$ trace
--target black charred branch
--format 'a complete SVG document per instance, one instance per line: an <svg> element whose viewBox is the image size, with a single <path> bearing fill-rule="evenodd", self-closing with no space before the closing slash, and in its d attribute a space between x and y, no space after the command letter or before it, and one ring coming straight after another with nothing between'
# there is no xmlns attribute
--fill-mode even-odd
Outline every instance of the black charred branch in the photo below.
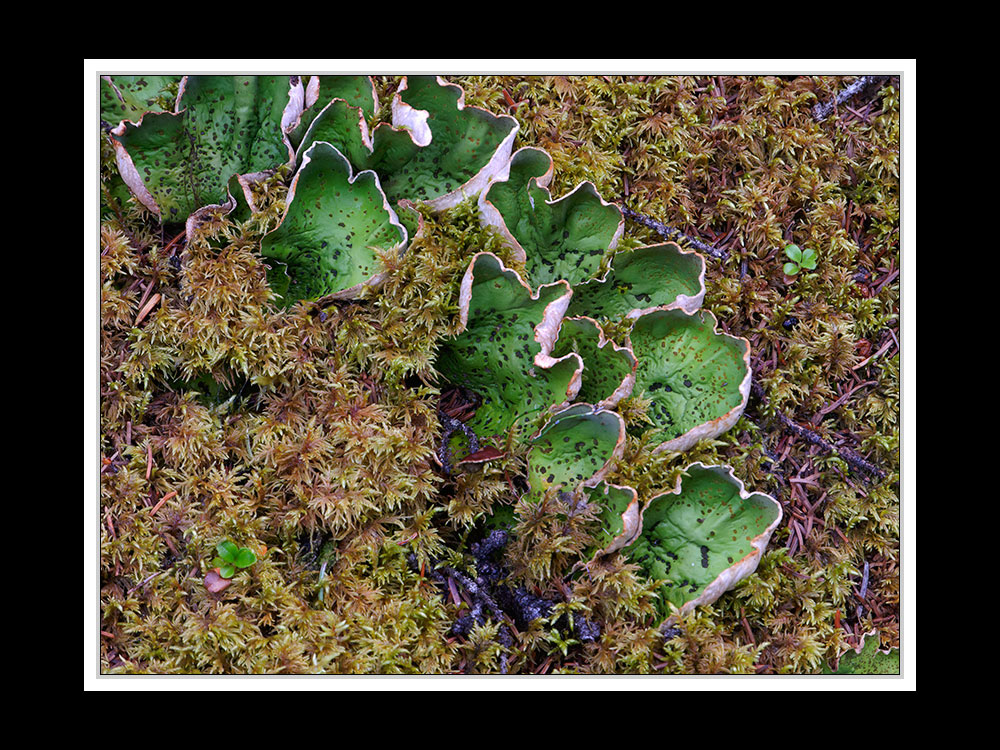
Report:
<svg viewBox="0 0 1000 750"><path fill-rule="evenodd" d="M514 648L514 639L505 622L510 621L519 629L526 630L535 619L548 616L555 602L531 594L523 587L512 587L506 584L507 572L494 558L495 554L504 548L509 538L507 531L494 530L480 541L470 546L470 551L476 561L477 576L474 578L449 566L432 566L428 574L433 580L447 587L449 579L464 590L471 601L469 612L456 620L452 628L452 634L466 637L474 627L485 624L489 618L500 624L497 637L498 642L507 649ZM573 619L573 630L576 638L583 642L592 642L600 636L600 626L577 614ZM507 674L508 662L506 653L502 653L500 659L500 673ZM415 555L409 555L409 564L415 569L420 568Z"/></svg>
<svg viewBox="0 0 1000 750"><path fill-rule="evenodd" d="M466 437L469 443L469 454L479 451L479 442L475 432L461 421L439 411L438 416L443 428L441 440L437 454L440 463L445 474L451 474L451 451L448 445L451 435L457 431L461 431Z"/></svg>

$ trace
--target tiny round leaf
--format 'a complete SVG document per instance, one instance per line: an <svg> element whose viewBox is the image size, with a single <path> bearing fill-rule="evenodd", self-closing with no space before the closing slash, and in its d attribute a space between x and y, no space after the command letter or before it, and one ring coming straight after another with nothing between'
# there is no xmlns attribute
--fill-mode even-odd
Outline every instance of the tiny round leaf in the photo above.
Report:
<svg viewBox="0 0 1000 750"><path fill-rule="evenodd" d="M247 548L241 548L238 553L234 562L235 562L236 567L243 568L249 567L255 563L257 558L251 550Z"/></svg>

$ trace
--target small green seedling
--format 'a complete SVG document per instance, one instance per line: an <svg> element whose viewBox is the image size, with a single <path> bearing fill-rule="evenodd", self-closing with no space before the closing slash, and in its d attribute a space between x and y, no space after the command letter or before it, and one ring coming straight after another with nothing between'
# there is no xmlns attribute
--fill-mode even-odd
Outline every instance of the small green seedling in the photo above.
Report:
<svg viewBox="0 0 1000 750"><path fill-rule="evenodd" d="M232 542L227 540L217 545L218 556L213 559L212 566L218 568L219 574L222 578L229 579L235 574L237 568L247 568L253 565L257 559L255 554L247 547L239 548Z"/></svg>
<svg viewBox="0 0 1000 750"><path fill-rule="evenodd" d="M785 255L789 258L790 262L785 263L783 267L784 273L788 276L795 276L803 269L812 270L817 267L817 255L815 251L811 249L802 250L796 245L790 244L784 248Z"/></svg>

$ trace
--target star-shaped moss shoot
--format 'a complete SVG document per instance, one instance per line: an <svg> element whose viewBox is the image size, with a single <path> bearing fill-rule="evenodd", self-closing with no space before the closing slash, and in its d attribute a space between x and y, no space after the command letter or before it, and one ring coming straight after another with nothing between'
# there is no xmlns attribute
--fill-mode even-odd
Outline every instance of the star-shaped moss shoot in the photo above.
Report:
<svg viewBox="0 0 1000 750"><path fill-rule="evenodd" d="M551 354L562 317L572 292L565 281L543 286L534 293L515 271L507 269L494 254L483 252L474 257L462 281L459 304L462 332L442 345L436 367L448 381L475 391L482 399L475 415L467 424L481 439L493 437L504 443L515 426L514 438L538 416L551 408L572 400L579 390L582 361L574 352L555 359Z"/></svg>
<svg viewBox="0 0 1000 750"><path fill-rule="evenodd" d="M536 285L565 279L574 285L596 276L606 253L616 247L624 229L624 217L618 207L603 200L592 183L584 182L562 198L553 201L547 188L553 173L552 159L544 150L522 147L512 158L507 179L497 178L480 197L479 206L483 223L496 228L521 260L525 262L529 282Z"/></svg>
<svg viewBox="0 0 1000 750"><path fill-rule="evenodd" d="M611 408L633 391L637 361L629 347L621 347L608 339L599 325L591 317L564 318L553 354L557 357L573 352L580 355L584 363L581 386L576 398L606 408Z"/></svg>
<svg viewBox="0 0 1000 750"><path fill-rule="evenodd" d="M403 79L392 101L392 124L380 123L369 137L364 110L344 100L333 100L313 121L303 140L303 149L317 140L326 140L342 151L356 169L372 169L380 175L383 187L392 205L403 199L423 203L436 212L447 209L480 192L491 178L508 164L518 123L510 116L496 116L482 109L465 106L463 89L434 76L412 76Z"/></svg>
<svg viewBox="0 0 1000 750"><path fill-rule="evenodd" d="M181 76L171 75L117 75L100 77L101 119L113 126L117 126L124 120L138 121L147 111L168 111L157 103L168 97L173 100L169 93L172 86L181 80Z"/></svg>
<svg viewBox="0 0 1000 750"><path fill-rule="evenodd" d="M651 400L648 415L655 429L654 439L661 444L654 450L687 450L700 440L717 436L733 426L746 406L750 388L749 344L746 340L717 332L715 315L705 310L689 315L680 309L654 312L637 318L630 336L632 349L638 361L635 386L633 392Z"/></svg>
<svg viewBox="0 0 1000 750"><path fill-rule="evenodd" d="M601 409L588 404L575 404L552 416L543 428L530 441L531 448L528 453L528 479L531 497L539 499L549 490L572 492L581 486L592 487L599 483L611 467L613 461L621 455L625 439L624 420L615 412Z"/></svg>
<svg viewBox="0 0 1000 750"><path fill-rule="evenodd" d="M567 314L589 316L599 319L637 318L654 310L677 309L692 312L699 308L705 296L705 259L696 252L684 250L674 243L663 243L620 252L612 258L611 265L605 276L574 286L574 298Z"/></svg>
<svg viewBox="0 0 1000 750"><path fill-rule="evenodd" d="M639 564L651 579L663 581L659 591L658 611L669 621L699 605L710 603L755 571L770 537L783 516L780 504L768 495L758 493L748 494L729 466L688 465L678 489L653 497L643 511L641 535L626 551L631 560Z"/></svg>
<svg viewBox="0 0 1000 750"><path fill-rule="evenodd" d="M184 222L191 213L205 206L223 204L228 198L227 184L233 175L258 174L291 162L294 155L285 133L298 121L302 109L303 87L297 76L187 76L181 80L176 113L146 113L137 124L124 120L112 131L119 170L123 179L138 199L163 222Z"/></svg>
<svg viewBox="0 0 1000 750"><path fill-rule="evenodd" d="M263 238L260 251L270 265L269 282L281 305L288 306L299 300L314 300L323 297L335 299L356 296L365 285L377 285L383 278L379 252L396 252L406 245L407 233L387 202L375 173L367 171L354 175L346 158L335 148L325 142L317 142L307 152L290 188L286 212L279 226Z"/></svg>

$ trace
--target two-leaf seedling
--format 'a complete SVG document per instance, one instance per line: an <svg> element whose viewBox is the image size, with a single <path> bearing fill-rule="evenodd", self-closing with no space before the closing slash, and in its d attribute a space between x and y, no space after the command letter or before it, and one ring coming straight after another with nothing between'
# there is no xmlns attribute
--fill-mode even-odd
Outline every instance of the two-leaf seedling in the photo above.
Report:
<svg viewBox="0 0 1000 750"><path fill-rule="evenodd" d="M255 554L249 549L245 547L239 548L232 542L227 540L217 545L218 556L213 559L212 566L218 569L219 574L222 578L229 579L235 574L237 568L247 568L253 565L257 559Z"/></svg>
<svg viewBox="0 0 1000 750"><path fill-rule="evenodd" d="M790 260L783 265L783 272L788 276L796 276L802 269L813 270L817 267L817 255L815 251L811 249L802 250L796 244L790 244L784 248L784 253Z"/></svg>

